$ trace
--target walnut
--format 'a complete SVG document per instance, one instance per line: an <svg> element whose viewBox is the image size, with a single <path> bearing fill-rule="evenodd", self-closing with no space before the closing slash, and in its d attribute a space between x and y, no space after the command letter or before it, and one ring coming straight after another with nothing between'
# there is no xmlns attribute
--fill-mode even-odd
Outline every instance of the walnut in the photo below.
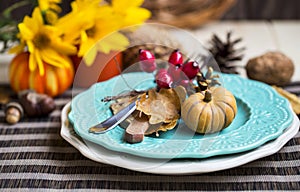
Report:
<svg viewBox="0 0 300 192"><path fill-rule="evenodd" d="M287 57L287 56L280 52L268 52L258 57L253 58L249 60L246 66L246 71L249 78L267 83L267 84L281 86L285 85L289 83L294 72L294 65L290 58Z"/></svg>

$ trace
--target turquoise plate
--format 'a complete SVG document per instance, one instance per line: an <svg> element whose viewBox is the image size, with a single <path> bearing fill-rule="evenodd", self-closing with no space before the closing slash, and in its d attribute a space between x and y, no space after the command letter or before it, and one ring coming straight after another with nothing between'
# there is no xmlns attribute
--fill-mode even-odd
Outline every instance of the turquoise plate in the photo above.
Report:
<svg viewBox="0 0 300 192"><path fill-rule="evenodd" d="M100 145L111 150L122 152L144 157L157 158L204 158L219 155L231 154L251 150L260 146L267 142L276 138L282 134L284 130L292 124L293 117L293 113L290 108L289 102L278 94L268 85L255 81L245 79L237 75L221 74L223 84L227 89L233 93L237 100L238 112L232 124L221 132L214 134L208 134L204 135L196 134L189 130L181 120L173 131L161 132L159 138L154 135L144 137L143 142L136 144L130 144L123 141L124 129L118 126L114 129L104 134L97 134L89 133L88 128L104 120L112 115L111 111L109 108L110 103L104 103L100 100L106 96L116 95L128 91L132 88L144 90L155 86L153 76L154 75L140 72L126 74L119 76L107 81L95 84L92 87L73 98L69 115L69 119L74 126L76 133L84 139Z"/></svg>

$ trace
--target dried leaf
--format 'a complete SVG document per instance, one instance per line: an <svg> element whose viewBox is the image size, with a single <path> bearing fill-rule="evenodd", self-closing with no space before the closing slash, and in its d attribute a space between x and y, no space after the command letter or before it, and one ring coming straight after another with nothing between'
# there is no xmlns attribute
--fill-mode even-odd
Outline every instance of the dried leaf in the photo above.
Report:
<svg viewBox="0 0 300 192"><path fill-rule="evenodd" d="M149 123L151 124L164 123L169 123L179 118L179 114L181 106L180 104L180 100L174 89L162 89L161 88L159 92L157 92L153 89L149 90L148 95L144 94L141 96L139 101L137 101L137 110L138 110L149 116Z"/></svg>
<svg viewBox="0 0 300 192"><path fill-rule="evenodd" d="M288 92L281 88L276 86L273 86L273 87L279 94L288 99L293 109L293 110L296 114L300 114L300 100L297 96L293 94Z"/></svg>
<svg viewBox="0 0 300 192"><path fill-rule="evenodd" d="M145 135L149 135L155 133L157 133L158 136L158 132L161 131L166 131L171 130L177 125L177 121L179 120L174 120L169 123L161 123L160 126L152 125L151 124L145 133Z"/></svg>
<svg viewBox="0 0 300 192"><path fill-rule="evenodd" d="M173 89L161 89L158 93L154 90L149 90L148 95L144 94L139 97L139 101L137 101L137 106L141 110L137 110L129 117L125 121L121 123L121 127L126 128L132 122L141 119L147 118L149 122L149 127L145 133L145 135L149 135L155 133L159 136L158 131L167 131L173 129L177 124L179 117L179 112L181 108L181 102L185 101L186 95L186 91L184 87L179 86ZM130 96L117 99L115 103L111 104L111 108L114 114L121 110L133 101L138 99L135 97L131 97Z"/></svg>

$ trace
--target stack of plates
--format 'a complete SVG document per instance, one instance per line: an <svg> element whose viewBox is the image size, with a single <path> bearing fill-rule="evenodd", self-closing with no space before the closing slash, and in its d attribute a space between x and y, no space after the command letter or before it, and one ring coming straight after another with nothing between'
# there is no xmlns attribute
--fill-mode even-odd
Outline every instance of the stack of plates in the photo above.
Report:
<svg viewBox="0 0 300 192"><path fill-rule="evenodd" d="M101 102L102 98L128 91L133 88L144 90L155 86L152 74L137 72L116 77L108 81L95 84L90 88L73 98L72 103L67 104L62 111L62 126L61 133L62 137L75 147L85 156L95 161L143 172L162 174L189 174L211 172L235 167L277 152L289 140L297 133L299 126L299 121L297 117L292 111L288 101L275 92L270 86L262 83L242 78L236 75L221 75L221 80L226 88L233 93L237 101L238 113L231 125L219 133L206 135L193 134L185 127L183 122L179 122L178 126L174 130L163 133L158 137L148 135L142 143L134 144L125 143L123 139L124 129L118 126L114 129L104 134L89 133L89 128L112 115L108 103Z"/></svg>

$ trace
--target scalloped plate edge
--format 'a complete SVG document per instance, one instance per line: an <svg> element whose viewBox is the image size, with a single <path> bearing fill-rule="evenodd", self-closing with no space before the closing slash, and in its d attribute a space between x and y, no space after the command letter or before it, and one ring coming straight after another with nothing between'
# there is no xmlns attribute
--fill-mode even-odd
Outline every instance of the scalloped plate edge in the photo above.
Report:
<svg viewBox="0 0 300 192"><path fill-rule="evenodd" d="M271 155L277 152L292 138L297 134L300 124L298 117L293 112L293 122L291 126L284 130L284 131L278 138L263 145L253 150L247 152L234 154L233 155L219 156L200 160L195 159L170 161L162 163L155 159L140 157L124 153L107 150L101 146L95 144L93 148L89 148L76 134L68 120L68 114L70 110L70 106L71 102L70 102L64 106L61 116L61 131L60 133L63 138L77 149L78 149L81 154L90 159L97 162L116 166L140 172L160 174L177 175L196 174L205 173L228 169L243 165L245 164L263 157ZM148 168L142 167L146 162L149 167Z"/></svg>
<svg viewBox="0 0 300 192"><path fill-rule="evenodd" d="M288 101L279 95L277 93L276 97L284 99L284 104L285 104L284 108L289 111L288 120L281 121L281 125L276 128L278 128L276 133L267 134L264 138L255 141L249 144L245 143L241 143L244 145L247 144L247 146L242 146L238 147L230 148L225 151L224 149L220 150L198 151L199 152L186 153L188 152L181 153L181 151L175 151L181 155L176 158L205 158L214 156L219 155L227 155L245 151L248 150L252 150L258 147L271 140L276 139L280 135L281 135L285 128L291 125L293 119L292 115L292 111L289 107ZM107 138L102 138L103 135L99 136L92 135L84 129L76 127L76 123L74 128L78 135L86 140L88 140L105 147L110 150L129 153L135 155L137 148L134 149L132 148L117 142L113 145L109 142L107 142ZM157 151L149 151L144 149L148 149L148 145L144 143L137 144L141 150L138 151L139 156L152 158L154 156L159 159L160 158L174 158L174 153L169 154L168 151L161 151L161 153L157 154ZM257 82L252 80L245 79L239 76L224 75L223 78L233 80L239 82L245 82L248 84L251 82L255 82L255 84L260 85L257 87L266 87L267 85L261 82ZM96 89L101 84L94 84L91 90ZM276 94L275 90L268 88L270 92ZM112 133L109 137L110 139L116 135L112 131ZM103 82L101 83L106 83L112 81L118 77L116 77L108 81ZM149 141L149 138L146 138L145 141ZM68 120L72 121L72 117ZM258 130L259 134L262 131Z"/></svg>

